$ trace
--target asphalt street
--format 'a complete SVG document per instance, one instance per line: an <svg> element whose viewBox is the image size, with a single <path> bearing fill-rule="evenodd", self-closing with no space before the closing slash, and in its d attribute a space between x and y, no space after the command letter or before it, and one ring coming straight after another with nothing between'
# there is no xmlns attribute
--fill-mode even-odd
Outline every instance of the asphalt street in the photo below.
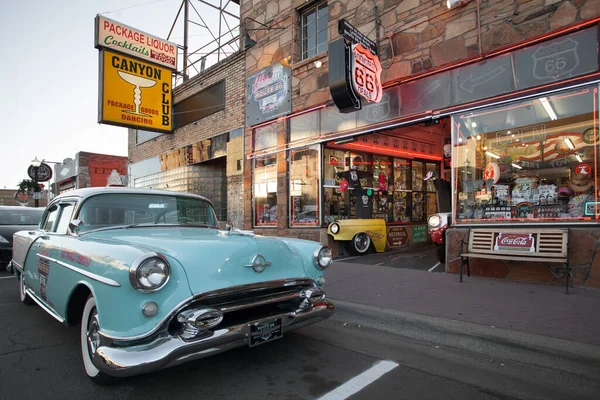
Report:
<svg viewBox="0 0 600 400"><path fill-rule="evenodd" d="M0 277L0 399L8 399L202 399L257 399L261 398L286 399L575 399L596 398L600 385L587 371L568 372L545 365L531 364L503 354L495 357L426 341L410 340L394 334L394 329L403 329L392 320L378 316L374 322L343 304L332 319L289 334L277 341L253 348L243 348L169 369L126 379L107 387L97 386L86 377L81 362L78 329L61 325L36 306L26 306L19 303L17 281L2 271ZM388 325L386 329L372 329L378 324ZM404 264L410 265L410 256Z"/></svg>

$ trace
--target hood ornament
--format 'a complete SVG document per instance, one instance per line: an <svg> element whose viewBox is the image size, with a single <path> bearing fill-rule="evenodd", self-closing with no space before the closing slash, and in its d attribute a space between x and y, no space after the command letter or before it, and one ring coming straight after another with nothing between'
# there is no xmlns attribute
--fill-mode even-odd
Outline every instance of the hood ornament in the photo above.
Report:
<svg viewBox="0 0 600 400"><path fill-rule="evenodd" d="M262 273L265 269L267 267L271 265L272 263L266 260L266 258L261 254L255 254L251 259L250 264L246 264L245 267L251 268L257 273Z"/></svg>

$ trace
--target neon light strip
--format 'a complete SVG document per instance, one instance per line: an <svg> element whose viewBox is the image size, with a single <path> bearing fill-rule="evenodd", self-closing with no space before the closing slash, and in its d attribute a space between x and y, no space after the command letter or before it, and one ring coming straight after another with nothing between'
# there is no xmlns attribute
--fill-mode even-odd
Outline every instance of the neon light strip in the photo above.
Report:
<svg viewBox="0 0 600 400"><path fill-rule="evenodd" d="M410 157L419 159L424 159L437 161L441 161L443 159L438 156L431 156L425 155L418 153L414 153L406 151L389 149L380 148L356 143L350 143L342 145L333 145L332 143L328 143L328 147L344 149L353 148L360 150L365 150L376 153L383 154L389 153L393 155L397 155L403 157Z"/></svg>

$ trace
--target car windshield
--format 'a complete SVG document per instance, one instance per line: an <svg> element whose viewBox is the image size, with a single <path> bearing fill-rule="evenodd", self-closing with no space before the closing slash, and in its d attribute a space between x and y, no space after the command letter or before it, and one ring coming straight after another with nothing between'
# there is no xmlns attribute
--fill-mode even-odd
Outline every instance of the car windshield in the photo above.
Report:
<svg viewBox="0 0 600 400"><path fill-rule="evenodd" d="M23 207L23 209L14 209L6 210L0 209L0 225L38 225L44 210L43 209L29 208Z"/></svg>
<svg viewBox="0 0 600 400"><path fill-rule="evenodd" d="M118 193L120 194L104 194L93 196L84 202L76 218L84 222L78 231L82 232L97 229L121 226L140 225L163 225L182 224L207 226L216 228L218 224L214 211L210 203L202 199L175 195L133 194Z"/></svg>

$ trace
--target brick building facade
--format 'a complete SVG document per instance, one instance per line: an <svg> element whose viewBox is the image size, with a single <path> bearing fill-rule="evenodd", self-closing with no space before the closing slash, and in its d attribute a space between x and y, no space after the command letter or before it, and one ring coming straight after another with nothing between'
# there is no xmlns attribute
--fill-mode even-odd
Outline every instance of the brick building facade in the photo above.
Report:
<svg viewBox="0 0 600 400"><path fill-rule="evenodd" d="M53 187L52 192L54 196L67 191L81 188L98 187L107 186L108 179L114 169L125 180L127 172L127 157L87 152L77 152L74 158L66 158L62 163L54 165Z"/></svg>
<svg viewBox="0 0 600 400"><path fill-rule="evenodd" d="M203 195L212 200L221 224L231 220L238 227L242 225L243 205L240 199L244 192L242 174L244 164L242 159L244 115L244 52L238 52L210 67L173 90L175 129L172 134L140 136L142 132L129 128L129 186L148 187L189 192ZM223 102L214 100L221 95ZM178 118L182 118L178 128Z"/></svg>

